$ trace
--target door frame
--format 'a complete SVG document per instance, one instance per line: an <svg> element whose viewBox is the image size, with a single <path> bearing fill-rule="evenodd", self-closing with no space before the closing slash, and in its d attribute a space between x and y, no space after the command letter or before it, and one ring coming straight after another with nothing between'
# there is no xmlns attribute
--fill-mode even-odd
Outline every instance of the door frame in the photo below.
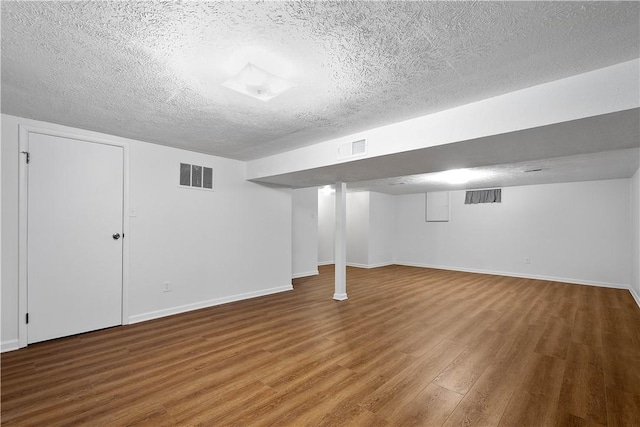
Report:
<svg viewBox="0 0 640 427"><path fill-rule="evenodd" d="M126 141L118 139L109 139L97 136L92 132L83 133L79 130L75 130L64 127L48 128L29 125L19 124L19 152L28 151L30 134L39 134L119 147L123 148L123 232L126 237L122 241L123 246L122 259L122 312L121 325L129 324L129 209L129 145ZM27 228L28 218L28 170L24 155L20 153L19 164L19 234L18 257L19 264L18 279L18 348L27 347L28 331L26 317L28 306L28 253L27 242L28 232Z"/></svg>

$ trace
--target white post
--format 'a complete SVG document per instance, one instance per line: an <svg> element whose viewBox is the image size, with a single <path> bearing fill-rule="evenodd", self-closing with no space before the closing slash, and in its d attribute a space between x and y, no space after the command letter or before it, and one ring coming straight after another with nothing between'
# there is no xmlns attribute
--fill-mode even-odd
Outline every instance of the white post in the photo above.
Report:
<svg viewBox="0 0 640 427"><path fill-rule="evenodd" d="M335 195L335 250L334 254L335 258L335 291L333 299L340 301L347 299L346 286L346 183L337 181Z"/></svg>

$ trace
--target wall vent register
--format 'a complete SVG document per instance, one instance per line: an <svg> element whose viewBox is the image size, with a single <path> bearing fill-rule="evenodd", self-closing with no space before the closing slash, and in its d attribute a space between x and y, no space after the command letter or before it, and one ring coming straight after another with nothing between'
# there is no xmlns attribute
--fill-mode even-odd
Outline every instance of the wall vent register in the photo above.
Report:
<svg viewBox="0 0 640 427"><path fill-rule="evenodd" d="M338 158L341 159L349 157L363 156L363 155L367 154L367 143L365 138L360 140L341 144L338 150Z"/></svg>
<svg viewBox="0 0 640 427"><path fill-rule="evenodd" d="M501 189L488 189L484 190L466 191L465 200L465 204L493 203L501 203Z"/></svg>
<svg viewBox="0 0 640 427"><path fill-rule="evenodd" d="M213 169L211 168L192 164L180 163L180 179L179 183L181 187L195 188L213 190Z"/></svg>

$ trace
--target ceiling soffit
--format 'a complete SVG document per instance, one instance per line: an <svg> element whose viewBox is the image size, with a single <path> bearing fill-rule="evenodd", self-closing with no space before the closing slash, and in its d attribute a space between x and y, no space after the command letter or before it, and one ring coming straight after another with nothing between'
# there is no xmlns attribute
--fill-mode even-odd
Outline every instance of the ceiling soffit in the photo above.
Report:
<svg viewBox="0 0 640 427"><path fill-rule="evenodd" d="M351 183L351 188L372 189L377 186L383 192L400 192L421 191L417 186L409 186L404 190L383 188L403 181L405 177L418 174L435 173L451 169L496 167L494 171L517 170L528 168L545 168L547 172L530 176L524 181L520 178L507 175L500 176L505 180L501 185L519 185L552 182L556 179L585 180L629 177L637 170L639 162L637 149L640 145L640 108L629 110L480 138L337 164L260 178L254 181L290 186L296 188L326 185L340 181ZM625 162L607 163L618 158L615 151L621 151L617 155L630 156ZM559 169L576 167L573 171ZM602 170L597 170L596 165L603 166ZM441 188L426 185L423 188ZM407 183L417 184L409 178Z"/></svg>

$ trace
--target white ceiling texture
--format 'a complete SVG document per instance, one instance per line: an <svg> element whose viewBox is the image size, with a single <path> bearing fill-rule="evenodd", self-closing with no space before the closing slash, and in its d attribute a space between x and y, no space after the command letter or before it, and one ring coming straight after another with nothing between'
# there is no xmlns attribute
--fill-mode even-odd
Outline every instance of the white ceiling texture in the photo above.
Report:
<svg viewBox="0 0 640 427"><path fill-rule="evenodd" d="M24 2L2 1L2 113L40 120L246 161L262 158L358 132L444 110L638 58L640 54L639 2L257 2L162 2L154 1ZM596 123L598 138L615 140L611 147L602 142L596 152L563 151L535 160L514 158L485 161L488 174L475 187L629 177L638 167L638 111ZM433 164L421 170L407 158L396 157L393 163L363 164L385 170L384 176L358 173L358 165L351 165L350 188L399 193L441 189L443 185L406 175L444 169ZM267 102L241 95L221 85L249 61L296 83L295 88ZM338 175L331 167L295 173L278 183L297 187L329 182ZM561 140L585 138L585 132L566 125ZM513 171L543 169L526 177ZM538 137L554 132L543 129L535 132Z"/></svg>

